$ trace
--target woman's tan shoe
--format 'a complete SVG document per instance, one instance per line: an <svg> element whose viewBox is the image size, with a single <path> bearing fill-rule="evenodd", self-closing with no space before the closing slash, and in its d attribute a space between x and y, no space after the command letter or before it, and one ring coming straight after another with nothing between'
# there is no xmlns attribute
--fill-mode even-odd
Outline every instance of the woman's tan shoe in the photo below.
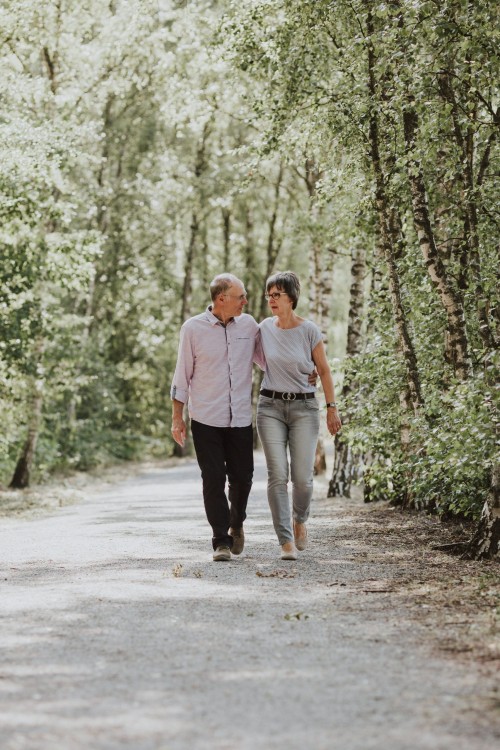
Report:
<svg viewBox="0 0 500 750"><path fill-rule="evenodd" d="M281 560L297 560L297 551L295 546L293 542L287 542L282 545L281 552Z"/></svg>
<svg viewBox="0 0 500 750"><path fill-rule="evenodd" d="M296 523L294 520L294 533L295 543L298 550L302 551L306 549L308 540L308 535L307 528L305 523Z"/></svg>

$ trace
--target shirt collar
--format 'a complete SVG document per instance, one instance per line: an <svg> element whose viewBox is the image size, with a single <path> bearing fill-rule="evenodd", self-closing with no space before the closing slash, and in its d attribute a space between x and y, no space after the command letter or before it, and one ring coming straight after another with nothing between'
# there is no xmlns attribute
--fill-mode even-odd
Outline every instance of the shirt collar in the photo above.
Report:
<svg viewBox="0 0 500 750"><path fill-rule="evenodd" d="M223 323L213 314L212 309L212 305L209 305L206 310L206 315L208 320L212 325L221 324ZM229 320L228 321L226 325L230 323L238 321L236 317L234 317Z"/></svg>

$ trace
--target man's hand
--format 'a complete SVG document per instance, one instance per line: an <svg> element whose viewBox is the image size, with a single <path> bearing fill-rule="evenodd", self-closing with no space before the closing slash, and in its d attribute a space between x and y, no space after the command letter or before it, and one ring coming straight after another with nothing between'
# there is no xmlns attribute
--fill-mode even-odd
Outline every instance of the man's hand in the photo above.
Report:
<svg viewBox="0 0 500 750"><path fill-rule="evenodd" d="M186 425L182 417L178 417L173 419L172 424L172 428L171 432L174 440L183 448L186 440Z"/></svg>
<svg viewBox="0 0 500 750"><path fill-rule="evenodd" d="M172 414L172 428L171 432L174 440L183 448L186 440L186 425L183 417L184 403L174 398L172 402L173 407Z"/></svg>
<svg viewBox="0 0 500 750"><path fill-rule="evenodd" d="M309 374L308 378L308 382L310 386L316 386L316 384L318 377L318 373L316 369L315 369Z"/></svg>

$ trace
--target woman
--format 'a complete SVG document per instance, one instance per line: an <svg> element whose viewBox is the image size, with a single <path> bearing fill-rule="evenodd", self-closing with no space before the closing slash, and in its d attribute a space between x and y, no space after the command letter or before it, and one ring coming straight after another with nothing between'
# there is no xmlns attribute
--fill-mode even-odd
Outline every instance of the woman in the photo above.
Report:
<svg viewBox="0 0 500 750"><path fill-rule="evenodd" d="M320 330L312 321L306 320L295 313L300 293L300 282L295 273L288 271L270 276L266 283L266 294L273 317L265 320L260 324L262 344L266 360L266 370L262 383L257 412L257 427L266 457L268 474L268 498L274 526L281 548L281 559L286 560L297 560L297 550L305 550L307 543L307 523L313 488L313 468L320 423L319 406L315 396L315 387L308 383L308 375L315 366L320 378L326 400L326 423L330 434L335 435L342 427L335 402L334 387ZM289 472L287 448L290 454L290 465L292 485L293 528L287 488Z"/></svg>

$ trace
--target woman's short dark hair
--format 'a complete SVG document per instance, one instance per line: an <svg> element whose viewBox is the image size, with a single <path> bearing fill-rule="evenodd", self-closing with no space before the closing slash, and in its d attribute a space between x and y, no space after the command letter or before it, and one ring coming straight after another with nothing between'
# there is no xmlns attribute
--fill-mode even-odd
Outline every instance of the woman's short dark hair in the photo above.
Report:
<svg viewBox="0 0 500 750"><path fill-rule="evenodd" d="M297 306L300 294L300 282L298 277L293 271L287 271L283 272L277 272L269 277L266 282L266 292L269 292L271 288L275 286L278 290L286 293L292 299L292 309L295 310Z"/></svg>

